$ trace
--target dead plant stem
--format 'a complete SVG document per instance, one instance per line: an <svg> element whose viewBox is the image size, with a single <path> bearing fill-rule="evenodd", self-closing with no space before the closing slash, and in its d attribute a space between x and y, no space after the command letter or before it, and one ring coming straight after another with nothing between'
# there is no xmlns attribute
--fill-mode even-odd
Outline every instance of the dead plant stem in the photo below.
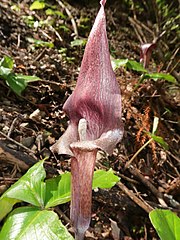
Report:
<svg viewBox="0 0 180 240"><path fill-rule="evenodd" d="M153 141L153 138L150 139L136 152L133 156L125 165L125 168L126 170L137 156L147 145Z"/></svg>

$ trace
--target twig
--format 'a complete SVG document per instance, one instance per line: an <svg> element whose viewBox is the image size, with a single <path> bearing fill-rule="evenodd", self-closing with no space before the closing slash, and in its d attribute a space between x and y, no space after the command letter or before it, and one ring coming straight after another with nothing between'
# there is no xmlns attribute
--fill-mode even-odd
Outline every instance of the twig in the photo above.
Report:
<svg viewBox="0 0 180 240"><path fill-rule="evenodd" d="M34 155L32 156L36 159L35 155L33 154L35 154L34 151L28 148L22 144L16 141L8 136L2 132L0 130L0 135L1 135L10 141L14 143L20 147L24 149L28 152Z"/></svg>
<svg viewBox="0 0 180 240"><path fill-rule="evenodd" d="M63 40L59 33L57 31L53 26L48 24L49 28L53 31L54 31L60 42L64 41Z"/></svg>
<svg viewBox="0 0 180 240"><path fill-rule="evenodd" d="M45 48L42 50L41 51L36 57L34 61L35 62L39 61L44 55L46 52L46 48Z"/></svg>
<svg viewBox="0 0 180 240"><path fill-rule="evenodd" d="M18 120L19 116L17 116L13 121L10 127L8 132L7 137L10 137L15 125L16 121Z"/></svg>
<svg viewBox="0 0 180 240"><path fill-rule="evenodd" d="M18 33L17 44L17 48L21 47L20 46L21 38L20 39L21 35L19 34Z"/></svg>
<svg viewBox="0 0 180 240"><path fill-rule="evenodd" d="M143 28L147 31L153 35L153 31L148 27L137 19L134 19L134 23L138 25L139 25L139 27Z"/></svg>
<svg viewBox="0 0 180 240"><path fill-rule="evenodd" d="M20 179L18 178L12 178L4 177L0 177L0 181L4 181L5 182L10 181L11 182L12 181L16 181Z"/></svg>
<svg viewBox="0 0 180 240"><path fill-rule="evenodd" d="M138 181L135 180L123 175L123 174L116 172L116 175L124 179L125 180L134 184L139 184Z"/></svg>
<svg viewBox="0 0 180 240"><path fill-rule="evenodd" d="M156 196L159 202L163 207L167 207L167 205L164 200L163 198L163 194L158 191L155 186L144 177L135 167L131 166L130 165L128 169L131 174L139 179L144 185L150 189L152 193Z"/></svg>
<svg viewBox="0 0 180 240"><path fill-rule="evenodd" d="M138 198L136 197L134 193L127 188L122 182L118 182L116 185L127 195L128 195L128 197L134 201L134 202L148 213L152 211L154 209L148 204L143 202Z"/></svg>
<svg viewBox="0 0 180 240"><path fill-rule="evenodd" d="M130 22L134 27L134 30L141 44L145 42L146 42L146 40L143 34L140 26L136 23L135 19L134 19L130 17L128 18Z"/></svg>
<svg viewBox="0 0 180 240"><path fill-rule="evenodd" d="M168 160L165 161L174 169L174 170L178 177L180 176L178 169Z"/></svg>
<svg viewBox="0 0 180 240"><path fill-rule="evenodd" d="M166 151L169 155L175 159L178 163L180 163L180 159L174 155L169 151Z"/></svg>
<svg viewBox="0 0 180 240"><path fill-rule="evenodd" d="M125 168L126 170L137 156L149 143L153 141L152 137L151 139L150 139L136 152L133 156L125 165Z"/></svg>
<svg viewBox="0 0 180 240"><path fill-rule="evenodd" d="M37 81L42 82L48 84L52 84L65 87L74 87L76 84L75 83L73 84L61 83L49 80L47 80L41 79Z"/></svg>
<svg viewBox="0 0 180 240"><path fill-rule="evenodd" d="M55 211L60 215L58 216L61 216L67 224L70 224L71 222L69 218L63 213L59 207L55 207Z"/></svg>
<svg viewBox="0 0 180 240"><path fill-rule="evenodd" d="M157 3L155 0L152 0L152 4L156 19L157 25L157 32L159 33L160 28L160 24L159 13L158 14L159 11Z"/></svg>
<svg viewBox="0 0 180 240"><path fill-rule="evenodd" d="M17 169L20 169L27 170L29 167L26 163L20 160L10 153L9 152L5 152L3 148L2 149L0 145L0 162L3 161L7 163L10 163L17 167L19 168Z"/></svg>
<svg viewBox="0 0 180 240"><path fill-rule="evenodd" d="M166 68L166 72L168 72L170 68L170 66L172 63L177 53L179 52L180 48L177 48L174 53L171 57L169 62Z"/></svg>
<svg viewBox="0 0 180 240"><path fill-rule="evenodd" d="M52 25L48 24L47 25L49 28L51 30L55 33L61 43L63 40L59 33L57 31ZM41 29L38 30L43 33L44 36L51 40L52 40L52 37L51 37ZM34 16L40 21L42 20L35 12Z"/></svg>
<svg viewBox="0 0 180 240"><path fill-rule="evenodd" d="M138 182L137 181L126 176L116 171L115 170L115 174L120 177L129 182L133 183L134 184L138 184ZM100 167L102 169L109 170L109 168L105 166L98 162L95 164Z"/></svg>
<svg viewBox="0 0 180 240"><path fill-rule="evenodd" d="M71 21L74 31L75 36L78 37L79 33L78 35L78 32L77 26L75 20L70 11L64 4L62 1L58 0L57 0L58 4L64 9L65 9L66 12Z"/></svg>

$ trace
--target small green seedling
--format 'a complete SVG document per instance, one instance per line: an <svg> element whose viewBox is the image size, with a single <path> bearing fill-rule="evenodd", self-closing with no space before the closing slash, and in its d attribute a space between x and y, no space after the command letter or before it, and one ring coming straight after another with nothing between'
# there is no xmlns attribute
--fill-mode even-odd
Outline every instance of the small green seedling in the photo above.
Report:
<svg viewBox="0 0 180 240"><path fill-rule="evenodd" d="M27 87L28 83L33 82L40 80L41 79L36 76L30 76L19 74L14 73L13 70L14 65L13 60L11 57L5 56L0 61L0 78L3 79L10 88L13 91L18 95L20 96L23 90Z"/></svg>

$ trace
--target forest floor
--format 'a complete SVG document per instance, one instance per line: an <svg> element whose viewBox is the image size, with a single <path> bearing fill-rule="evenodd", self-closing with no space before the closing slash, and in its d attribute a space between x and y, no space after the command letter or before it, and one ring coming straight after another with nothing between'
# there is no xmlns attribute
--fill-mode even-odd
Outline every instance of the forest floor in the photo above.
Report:
<svg viewBox="0 0 180 240"><path fill-rule="evenodd" d="M70 169L70 160L61 156L56 156L51 153L50 147L63 133L67 127L68 118L64 114L62 110L63 104L75 87L84 49L84 43L87 38L98 10L98 4L88 7L76 4L72 6L67 4L65 8L56 2L57 8L63 15L46 15L45 10L29 11L30 1L23 1L18 5L3 0L0 4L0 59L8 55L14 59L14 72L26 75L37 75L42 80L30 83L21 96L16 95L0 78L0 195L22 176L32 165L40 159L47 157L46 164L47 177L51 177ZM148 212L156 207L170 209L180 214L180 181L178 168L180 163L179 156L179 118L178 111L180 98L178 85L169 83L163 80L155 81L150 79L141 83L136 87L141 74L122 67L116 70L116 76L121 90L123 119L125 130L123 139L110 157L99 154L96 169L107 169L112 168L121 179L121 184L117 184L111 190L99 190L93 193L92 219L90 227L86 235L86 239L119 239L115 236L120 233L120 239L158 239L148 217ZM129 18L125 8L114 1L113 5L107 5L106 9L107 19L107 29L111 54L115 58L140 60L140 43L136 27L145 32L144 36L147 42L151 42L154 38L133 17ZM168 143L168 149L164 149L159 143L152 141L140 151L138 155L132 159L135 154L151 137L147 133L152 131L154 115L160 119L156 135L162 137L164 143ZM158 59L156 50L151 61L150 69L160 71L164 63ZM58 206L69 219L69 204ZM79 42L74 40L77 35L78 30L78 38L84 41ZM62 221L66 223L67 218L62 215ZM73 17L68 16L67 8ZM138 203L134 200L135 196L139 199ZM73 18L76 24L72 24Z"/></svg>

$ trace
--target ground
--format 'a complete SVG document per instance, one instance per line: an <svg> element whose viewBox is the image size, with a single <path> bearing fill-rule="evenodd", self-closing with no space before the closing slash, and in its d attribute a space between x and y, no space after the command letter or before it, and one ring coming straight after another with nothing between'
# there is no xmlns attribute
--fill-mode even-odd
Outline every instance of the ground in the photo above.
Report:
<svg viewBox="0 0 180 240"><path fill-rule="evenodd" d="M30 11L29 7L32 1L11 2L4 0L0 2L0 59L7 55L14 59L14 72L26 75L37 75L41 80L29 84L21 96L16 95L0 78L0 195L11 185L16 181L38 160L47 157L46 164L47 177L51 177L70 169L70 160L61 156L52 155L49 147L59 138L66 129L68 119L62 111L63 104L73 90L75 86L84 49L84 43L78 44L74 39L86 40L92 25L98 9L98 5L94 0L92 5L86 7L86 1L66 4L63 6L61 1L51 1L51 4L56 6L63 15L47 15L44 10ZM148 212L155 207L170 209L179 214L180 189L179 170L179 118L178 111L180 98L178 84L172 84L163 80L154 81L150 79L139 83L140 73L120 67L115 73L121 89L123 119L125 131L123 139L114 151L112 156L105 156L99 153L96 169L113 169L117 175L121 177L121 182L109 190L100 190L93 192L92 220L90 228L86 235L86 239L119 239L115 236L120 234L120 239L158 239L148 217ZM152 42L151 27L153 20L147 25L146 17L144 13L139 17L145 21L139 22L125 5L121 5L115 0L111 6L109 2L106 9L107 19L107 28L111 54L113 58L140 60L140 39ZM162 61L163 49L157 47L149 67L151 71L164 71L169 62ZM159 123L156 135L161 136L163 140L162 145L152 140L147 146L143 145L151 138L148 134L152 129L154 116L158 117ZM69 216L69 203L59 206L62 212L62 222L67 223ZM177 57L172 54L170 59L173 66L171 71L178 83L177 64L173 65L173 59ZM175 52L171 43L168 50L170 54ZM136 28L144 32L144 36L137 32ZM168 149L163 148L165 141L168 145ZM159 43L164 47L163 40ZM142 146L140 153L135 155ZM33 39L43 41L38 42ZM138 203L135 198L139 199Z"/></svg>

